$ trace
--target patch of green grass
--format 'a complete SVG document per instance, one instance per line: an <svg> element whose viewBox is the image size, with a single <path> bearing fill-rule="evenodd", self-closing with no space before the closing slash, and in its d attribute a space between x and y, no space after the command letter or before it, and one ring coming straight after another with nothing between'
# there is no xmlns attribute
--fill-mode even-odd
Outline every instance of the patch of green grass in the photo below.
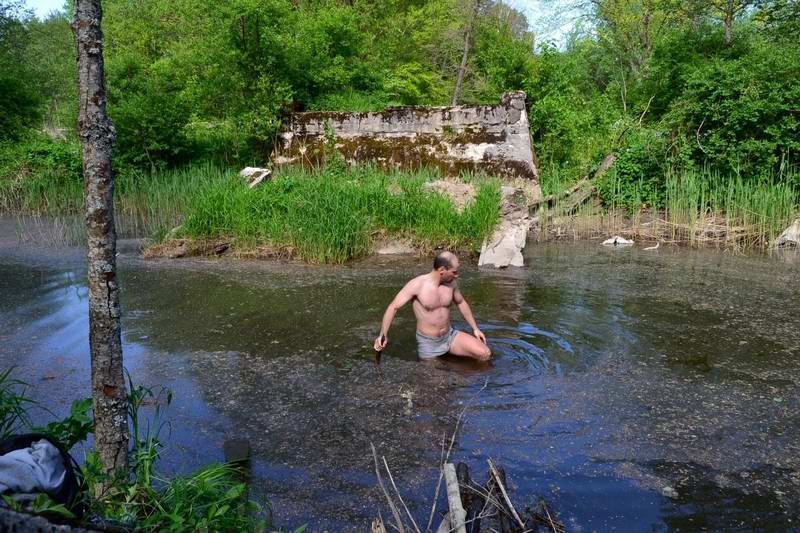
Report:
<svg viewBox="0 0 800 533"><path fill-rule="evenodd" d="M368 254L377 235L386 233L407 238L427 247L441 246L475 253L498 222L499 183L488 180L478 186L476 199L459 214L447 197L424 190L423 186L432 176L426 172L386 174L369 166L345 171L334 168L311 172L287 171L255 190L250 190L240 180L233 178L212 182L193 198L183 228L185 235L198 238L233 237L242 245L266 243L277 248L289 249L298 258L313 263L339 263Z"/></svg>
<svg viewBox="0 0 800 533"><path fill-rule="evenodd" d="M722 176L715 172L699 171L668 175L666 181L666 212L670 222L696 227L702 226L707 218L723 219L728 233L737 233L752 246L767 246L788 226L800 211L800 192L793 187L794 176L759 179L746 179L740 176Z"/></svg>

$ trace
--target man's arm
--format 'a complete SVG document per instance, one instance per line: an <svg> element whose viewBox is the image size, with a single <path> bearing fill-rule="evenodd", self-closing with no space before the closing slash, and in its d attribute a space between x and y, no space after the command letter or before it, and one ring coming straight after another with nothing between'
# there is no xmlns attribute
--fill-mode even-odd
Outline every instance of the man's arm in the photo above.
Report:
<svg viewBox="0 0 800 533"><path fill-rule="evenodd" d="M417 295L420 282L419 278L415 278L410 281L401 289L387 308L384 314L379 335L375 342L374 347L377 352L384 349L388 342L388 332L397 310L407 303Z"/></svg>
<svg viewBox="0 0 800 533"><path fill-rule="evenodd" d="M469 325L473 330L473 335L486 344L486 340L485 336L478 327L473 315L471 309L458 288L456 287L453 293L453 299L456 304L459 311Z"/></svg>

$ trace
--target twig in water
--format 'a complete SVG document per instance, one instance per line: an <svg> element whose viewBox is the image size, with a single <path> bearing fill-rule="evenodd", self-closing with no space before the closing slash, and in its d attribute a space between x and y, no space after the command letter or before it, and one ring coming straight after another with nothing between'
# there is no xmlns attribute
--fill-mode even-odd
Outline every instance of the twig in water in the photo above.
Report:
<svg viewBox="0 0 800 533"><path fill-rule="evenodd" d="M433 500L433 503L428 523L426 527L426 532L431 530L431 528L436 509L439 492L443 475L443 470L442 466L445 462L444 455L445 457L445 432L442 435L442 441L440 457L440 461L439 478L437 483Z"/></svg>
<svg viewBox="0 0 800 533"><path fill-rule="evenodd" d="M405 533L405 529L402 522L400 515L385 486L381 477L379 469L379 465L376 451L373 443L370 443L371 448L375 464L375 470L378 482L389 504L389 506L396 523L396 527L400 533Z"/></svg>
<svg viewBox="0 0 800 533"><path fill-rule="evenodd" d="M548 521L551 528L553 529L554 533L558 533L563 530L562 529L562 528L557 527L556 523L555 523L550 514L548 507L544 501L542 501L542 507L544 510Z"/></svg>
<svg viewBox="0 0 800 533"><path fill-rule="evenodd" d="M444 465L449 459L459 427L469 405L469 402L480 394L488 385L488 378L484 384L473 396L466 404L457 417L455 426L446 455L440 460L440 470L438 480L436 486L432 507L426 531L430 531L435 513L440 488L444 474Z"/></svg>
<svg viewBox="0 0 800 533"><path fill-rule="evenodd" d="M382 455L382 459L391 483L396 493L398 498L412 523L416 532L421 533L414 519L403 500L401 495L394 481L386 459Z"/></svg>
<svg viewBox="0 0 800 533"><path fill-rule="evenodd" d="M510 511L515 519L523 529L525 529L525 525L514 508L508 495L506 489L503 485L499 475L491 459L487 460L491 474L493 475L497 484Z"/></svg>

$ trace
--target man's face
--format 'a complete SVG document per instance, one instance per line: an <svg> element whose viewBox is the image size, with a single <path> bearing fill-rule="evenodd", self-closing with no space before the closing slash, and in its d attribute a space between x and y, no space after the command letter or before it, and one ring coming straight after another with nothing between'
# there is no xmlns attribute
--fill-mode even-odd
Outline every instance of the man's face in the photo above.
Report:
<svg viewBox="0 0 800 533"><path fill-rule="evenodd" d="M442 268L441 280L445 283L449 283L453 281L458 278L459 268L459 264L457 259L452 262L452 268L448 269L446 268Z"/></svg>

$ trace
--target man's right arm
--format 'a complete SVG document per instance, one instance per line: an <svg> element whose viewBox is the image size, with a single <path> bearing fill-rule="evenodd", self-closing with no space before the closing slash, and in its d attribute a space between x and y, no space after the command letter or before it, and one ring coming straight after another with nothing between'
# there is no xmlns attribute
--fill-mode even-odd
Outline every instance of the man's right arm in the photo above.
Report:
<svg viewBox="0 0 800 533"><path fill-rule="evenodd" d="M397 310L407 303L417 295L418 289L420 282L419 278L415 278L407 283L398 293L387 308L384 314L379 335L375 342L375 350L382 350L388 342L388 332Z"/></svg>

